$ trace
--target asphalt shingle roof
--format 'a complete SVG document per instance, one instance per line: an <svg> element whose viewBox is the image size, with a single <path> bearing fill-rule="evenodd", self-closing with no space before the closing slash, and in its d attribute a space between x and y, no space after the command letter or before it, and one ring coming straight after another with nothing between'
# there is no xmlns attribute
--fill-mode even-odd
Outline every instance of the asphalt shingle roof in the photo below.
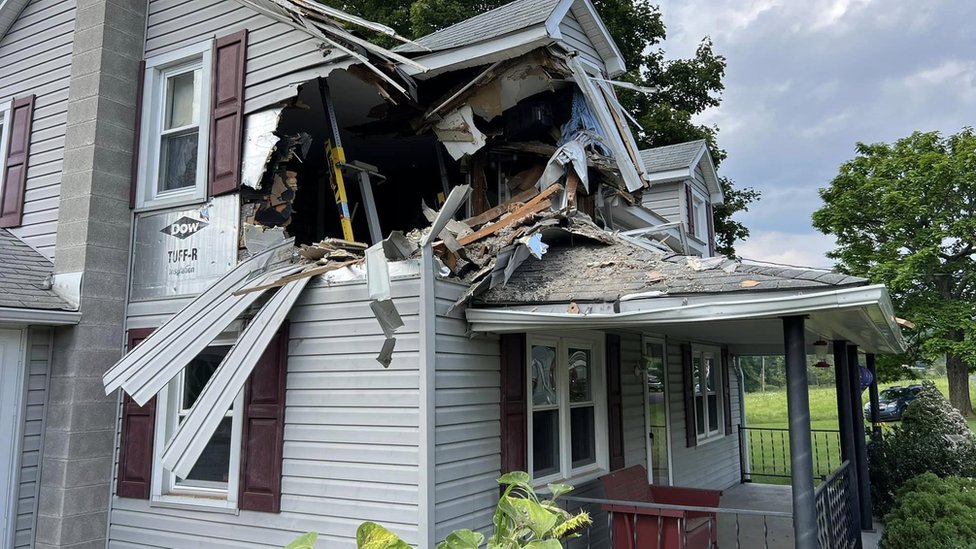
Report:
<svg viewBox="0 0 976 549"><path fill-rule="evenodd" d="M456 48L502 36L546 21L558 4L560 0L518 0L480 14L420 38L415 42L435 51ZM394 49L399 52L422 52L422 49L410 44L405 44Z"/></svg>
<svg viewBox="0 0 976 549"><path fill-rule="evenodd" d="M745 264L727 261L722 266L735 266L731 273L719 268L696 270L689 266L689 258L682 256L668 256L619 239L612 245L578 242L573 246L551 246L542 259L528 258L515 272L506 284L498 286L476 298L477 302L486 304L541 303L562 303L572 301L613 302L628 294L657 291L672 296L677 295L756 292L772 290L812 290L867 285L866 279L820 270Z"/></svg>
<svg viewBox="0 0 976 549"><path fill-rule="evenodd" d="M689 167L705 143L704 139L689 142L642 150L640 152L641 159L648 173L656 173Z"/></svg>
<svg viewBox="0 0 976 549"><path fill-rule="evenodd" d="M53 291L45 288L45 279L53 273L53 263L5 229L0 229L0 253L3 257L0 261L0 307L55 310L74 310L71 306Z"/></svg>

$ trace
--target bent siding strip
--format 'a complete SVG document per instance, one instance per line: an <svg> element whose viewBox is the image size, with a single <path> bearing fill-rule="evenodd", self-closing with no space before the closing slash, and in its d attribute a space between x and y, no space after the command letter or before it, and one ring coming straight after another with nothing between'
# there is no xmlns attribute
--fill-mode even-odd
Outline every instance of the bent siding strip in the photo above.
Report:
<svg viewBox="0 0 976 549"><path fill-rule="evenodd" d="M314 77L318 72L309 69L323 64L325 57L314 39L305 33L273 20L231 0L150 0L146 41L146 54L147 58L192 44L230 34L247 28L249 32L245 80L245 114L291 97L297 93L295 86Z"/></svg>
<svg viewBox="0 0 976 549"><path fill-rule="evenodd" d="M27 175L23 221L20 227L12 229L13 233L49 258L53 258L57 226L59 189L61 176L67 117L67 105L75 11L75 0L32 0L25 8L8 32L0 41L0 103L29 94L35 94L36 98Z"/></svg>
<svg viewBox="0 0 976 549"><path fill-rule="evenodd" d="M289 346L281 514L241 511L239 515L156 507L149 501L113 497L109 547L115 549L138 547L184 548L197 546L253 549L283 546L304 531L318 531L323 547L354 548L356 527L367 519L381 522L411 543L418 541L419 418L419 281L415 278L394 280L391 293L406 325L397 332L397 347L390 369L384 369L374 360L385 338L370 309L366 286L362 283L326 286L312 282L290 313ZM146 322L149 317L138 307L130 321Z"/></svg>

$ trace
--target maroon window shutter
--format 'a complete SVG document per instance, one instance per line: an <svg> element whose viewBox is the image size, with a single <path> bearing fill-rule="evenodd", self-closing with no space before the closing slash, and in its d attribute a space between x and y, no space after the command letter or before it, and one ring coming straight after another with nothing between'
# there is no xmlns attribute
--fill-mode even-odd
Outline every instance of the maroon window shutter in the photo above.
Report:
<svg viewBox="0 0 976 549"><path fill-rule="evenodd" d="M710 257L715 255L714 216L712 204L709 202L706 206L708 248Z"/></svg>
<svg viewBox="0 0 976 549"><path fill-rule="evenodd" d="M9 133L2 183L0 187L0 227L6 228L19 227L22 222L32 124L35 96L31 95L25 97L14 99L12 103L8 118L3 121Z"/></svg>
<svg viewBox="0 0 976 549"><path fill-rule="evenodd" d="M623 418L621 366L621 340L619 335L613 334L606 334L606 351L608 410L608 440L610 453L609 460L610 470L622 469L625 465L625 455L623 425Z"/></svg>
<svg viewBox="0 0 976 549"><path fill-rule="evenodd" d="M137 81L137 88L132 152L130 182L130 194L129 203L130 209L135 208L137 199L138 187L137 189L139 162L139 156L141 133L141 125L143 102L146 63L143 59L138 66Z"/></svg>
<svg viewBox="0 0 976 549"><path fill-rule="evenodd" d="M213 54L212 87L212 115L210 141L210 152L208 176L209 194L213 196L236 192L239 186L241 165L245 67L246 61L247 29L237 33L217 39L214 44Z"/></svg>
<svg viewBox="0 0 976 549"><path fill-rule="evenodd" d="M244 400L239 505L241 509L276 513L280 511L286 385L287 374L288 332L286 323L273 338L251 374L244 388Z"/></svg>
<svg viewBox="0 0 976 549"><path fill-rule="evenodd" d="M526 334L504 334L500 336L501 356L501 472L528 471L527 461L528 397L526 359Z"/></svg>
<svg viewBox="0 0 976 549"><path fill-rule="evenodd" d="M723 348L721 358L723 391L724 393L725 435L731 435L733 427L732 422L731 391L730 380L730 367L731 363L728 350Z"/></svg>
<svg viewBox="0 0 976 549"><path fill-rule="evenodd" d="M688 228L687 230L690 235L695 235L695 223L693 205L693 199L691 187L686 184L685 186L686 204L687 224Z"/></svg>
<svg viewBox="0 0 976 549"><path fill-rule="evenodd" d="M687 447L693 447L697 446L697 435L694 379L694 366L692 354L692 348L690 344L683 344L681 348L683 380L683 390L685 414L686 444Z"/></svg>
<svg viewBox="0 0 976 549"><path fill-rule="evenodd" d="M121 497L149 499L153 459L153 449L156 403L155 396L143 406L139 406L125 393L123 398L117 483L116 494ZM153 329L129 329L128 334L128 350L131 350L151 333Z"/></svg>

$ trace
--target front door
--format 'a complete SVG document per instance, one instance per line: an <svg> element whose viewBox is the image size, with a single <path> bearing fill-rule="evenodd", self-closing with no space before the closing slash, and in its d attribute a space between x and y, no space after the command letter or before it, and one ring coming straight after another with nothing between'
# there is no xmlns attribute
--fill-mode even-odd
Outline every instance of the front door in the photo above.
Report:
<svg viewBox="0 0 976 549"><path fill-rule="evenodd" d="M0 518L2 525L1 547L5 549L12 546L16 515L15 503L17 499L16 487L18 460L18 453L20 449L20 427L22 420L22 405L24 389L23 334L22 330L0 329L0 441L4 441L0 448Z"/></svg>
<svg viewBox="0 0 976 549"><path fill-rule="evenodd" d="M658 338L644 337L643 359L646 373L645 394L646 423L648 430L647 448L648 478L649 483L659 485L671 485L669 436L666 349L665 341Z"/></svg>

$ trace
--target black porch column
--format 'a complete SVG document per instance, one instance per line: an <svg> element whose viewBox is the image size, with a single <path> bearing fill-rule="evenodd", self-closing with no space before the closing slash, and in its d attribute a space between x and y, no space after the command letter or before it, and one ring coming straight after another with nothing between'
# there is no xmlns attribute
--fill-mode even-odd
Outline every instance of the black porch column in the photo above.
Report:
<svg viewBox="0 0 976 549"><path fill-rule="evenodd" d="M858 487L858 468L855 458L855 441L852 418L856 413L852 411L851 386L851 379L848 358L848 348L846 340L833 340L833 347L838 413L838 420L841 448L841 459L849 462L848 471L852 478L851 487ZM859 489L850 489L849 494L855 524L861 525Z"/></svg>
<svg viewBox="0 0 976 549"><path fill-rule="evenodd" d="M867 460L867 454L863 414L862 391L860 384L860 371L857 346L847 345L850 381L852 414L852 430L854 437L854 460L852 464L856 466L857 472L858 499L860 506L860 522L862 530L873 530L872 507L870 488L870 483Z"/></svg>
<svg viewBox="0 0 976 549"><path fill-rule="evenodd" d="M783 317L789 423L794 536L796 549L818 549L816 514L814 496L812 447L804 327L804 316Z"/></svg>
<svg viewBox="0 0 976 549"><path fill-rule="evenodd" d="M871 419L873 427L873 435L875 439L879 439L881 435L880 418L880 409L875 356L872 352L865 355L866 361L866 366L872 375L873 380L869 388L869 395L871 406Z"/></svg>

